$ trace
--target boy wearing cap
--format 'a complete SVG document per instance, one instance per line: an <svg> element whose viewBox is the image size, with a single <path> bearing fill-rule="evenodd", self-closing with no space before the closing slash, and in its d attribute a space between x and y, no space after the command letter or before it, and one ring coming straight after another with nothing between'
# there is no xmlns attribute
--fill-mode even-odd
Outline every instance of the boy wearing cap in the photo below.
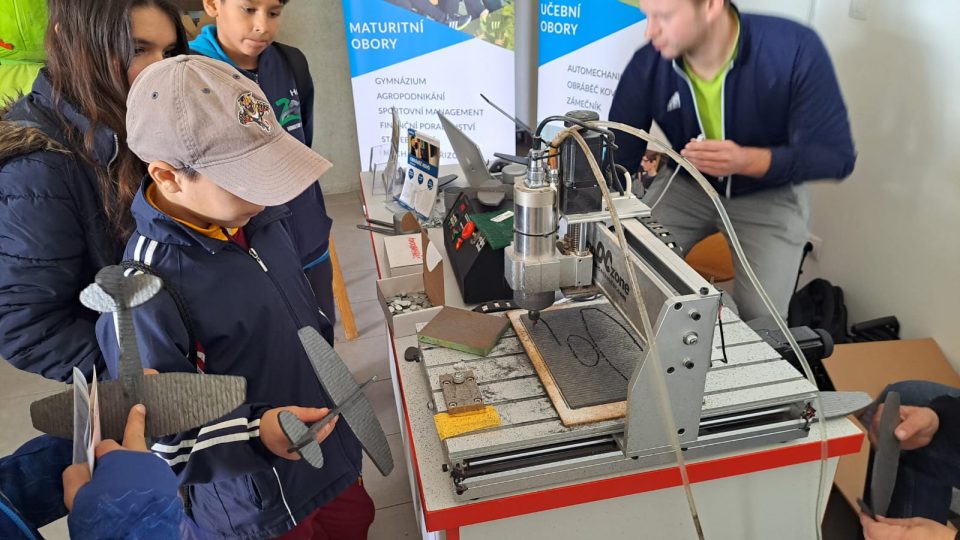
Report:
<svg viewBox="0 0 960 540"><path fill-rule="evenodd" d="M144 367L160 370L245 376L247 383L247 403L232 414L200 429L156 442L151 449L170 464L181 479L189 528L200 537L363 539L373 518L373 504L360 482L361 458L359 441L341 421L321 443L326 463L318 470L271 446L275 432L272 406L292 404L319 409L331 405L296 334L301 327L329 330L329 322L319 314L293 241L283 220L290 214L284 205L315 183L331 164L282 130L260 89L227 64L199 56L181 56L151 65L135 82L128 96L127 144L148 166L148 175L131 208L138 229L127 245L125 257L146 265L164 281L168 290L177 290L186 305L196 344L188 343L188 326L170 294L160 294L133 312ZM113 320L104 316L98 323L98 339L114 375L119 354ZM193 344L199 352L195 365L187 358Z"/></svg>
<svg viewBox="0 0 960 540"><path fill-rule="evenodd" d="M216 23L204 26L197 38L189 43L195 53L228 63L261 87L282 128L308 146L312 146L314 87L306 59L300 49L272 41L279 29L282 12L288 0L203 0L206 14L216 19ZM306 273L316 296L316 301L323 313L331 321L331 329L322 335L333 345L333 326L335 322L335 307L332 291L332 267L329 257L329 238L332 222L326 212L323 194L317 183L286 204L293 214L288 221Z"/></svg>

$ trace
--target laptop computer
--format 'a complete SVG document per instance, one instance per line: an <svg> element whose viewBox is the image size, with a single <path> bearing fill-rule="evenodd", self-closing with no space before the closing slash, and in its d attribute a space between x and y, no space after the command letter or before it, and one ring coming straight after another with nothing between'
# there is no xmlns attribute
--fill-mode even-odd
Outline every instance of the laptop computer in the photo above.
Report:
<svg viewBox="0 0 960 540"><path fill-rule="evenodd" d="M491 206L497 206L504 198L502 183L491 174L486 166L486 162L477 144L473 141L460 129L441 113L438 114L441 124L453 149L463 173L470 187L480 188L477 196L484 205Z"/></svg>

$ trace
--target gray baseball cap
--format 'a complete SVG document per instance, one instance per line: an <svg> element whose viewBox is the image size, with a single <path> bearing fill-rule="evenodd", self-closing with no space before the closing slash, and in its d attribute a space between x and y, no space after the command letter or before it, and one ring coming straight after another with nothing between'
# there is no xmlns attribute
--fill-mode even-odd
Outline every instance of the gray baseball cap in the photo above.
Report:
<svg viewBox="0 0 960 540"><path fill-rule="evenodd" d="M134 82L127 98L127 145L144 162L163 161L178 169L192 168L229 192L251 203L269 206L285 204L303 192L331 167L331 163L288 133L279 123L260 87L226 63L200 56L182 55L155 63L143 71Z"/></svg>

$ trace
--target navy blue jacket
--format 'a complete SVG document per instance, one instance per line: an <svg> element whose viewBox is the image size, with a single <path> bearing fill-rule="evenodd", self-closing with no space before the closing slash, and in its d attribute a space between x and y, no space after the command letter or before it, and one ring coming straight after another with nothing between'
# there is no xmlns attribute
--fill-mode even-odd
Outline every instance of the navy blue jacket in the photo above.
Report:
<svg viewBox="0 0 960 540"><path fill-rule="evenodd" d="M332 403L322 388L297 335L298 329L309 325L322 332L329 323L321 316L283 219L291 214L284 206L268 208L243 228L251 249L245 252L238 244L209 238L180 224L153 207L146 199L142 187L131 207L138 230L128 244L124 258L149 264L166 283L178 289L194 322L195 337L204 355L204 372L242 376L247 379L247 404L198 430L159 440L151 449L174 467L189 495L187 512L203 530L221 535L263 538L279 536L358 479L361 467L360 444L344 422L339 422L332 435L322 443L326 466L318 470L301 461L289 461L272 455L259 440L259 419L268 408L290 405L327 408ZM170 295L163 292L134 311L134 321L143 365L161 372L193 372L198 369L187 359L189 347L185 325ZM111 376L117 377L118 348L112 316L104 316L98 321L97 332Z"/></svg>
<svg viewBox="0 0 960 540"><path fill-rule="evenodd" d="M183 519L183 509L177 494L177 480L167 464L161 459L149 453L122 451L114 451L98 459L92 480L77 492L68 521L71 540L132 539L177 539ZM44 435L27 442L11 455L0 459L0 538L7 540L42 540L37 529L67 515L64 500L62 473L72 462L72 442Z"/></svg>
<svg viewBox="0 0 960 540"><path fill-rule="evenodd" d="M92 479L77 492L68 520L71 540L128 539L132 540L165 539L174 540L179 538L184 515L182 504L178 496L178 486L176 477L164 461L149 453L117 450L103 456L97 460Z"/></svg>
<svg viewBox="0 0 960 540"><path fill-rule="evenodd" d="M819 37L810 28L782 18L740 13L740 38L736 57L723 77L723 138L744 146L770 148L773 154L768 174L759 179L735 175L731 178L709 178L719 192L734 196L788 184L820 179L843 179L852 173L856 158L847 112L829 56ZM622 74L609 114L610 120L647 130L655 119L677 152L702 133L691 84L683 69L682 59L671 61L663 59L650 43L637 51ZM637 171L647 144L636 137L617 132L617 161L633 172Z"/></svg>
<svg viewBox="0 0 960 540"><path fill-rule="evenodd" d="M931 401L930 406L938 415L940 428L937 433L937 437L944 440L945 444L954 449L960 448L960 399L950 396L940 396Z"/></svg>
<svg viewBox="0 0 960 540"><path fill-rule="evenodd" d="M79 292L91 282L99 268L119 262L124 243L114 237L102 207L101 197L95 174L77 155L63 150L65 140L54 116L51 83L42 70L30 94L16 102L0 122L0 355L16 367L60 381L70 381L73 366L78 367L89 379L95 365L100 373L104 372L103 359L95 338L94 325L98 315L82 306L79 300ZM98 126L94 133L94 160L105 168L119 151L116 135L104 126ZM81 134L89 130L90 122L68 103L61 100L59 110L71 127Z"/></svg>
<svg viewBox="0 0 960 540"><path fill-rule="evenodd" d="M313 114L314 88L305 57L299 49L275 43L265 49L258 59L257 71L244 70L235 65L225 53L217 40L215 24L202 27L200 35L190 43L190 48L198 54L226 62L259 85L270 102L279 122L289 133L308 146L313 146ZM322 191L318 182L286 205L293 213L290 224L305 269L327 260L332 219L327 215ZM293 65L302 66L302 73L296 74Z"/></svg>
<svg viewBox="0 0 960 540"><path fill-rule="evenodd" d="M67 511L63 503L63 492L62 473L72 462L72 441L42 435L25 443L15 453L0 459L0 538L38 540L42 538L37 529L65 516Z"/></svg>

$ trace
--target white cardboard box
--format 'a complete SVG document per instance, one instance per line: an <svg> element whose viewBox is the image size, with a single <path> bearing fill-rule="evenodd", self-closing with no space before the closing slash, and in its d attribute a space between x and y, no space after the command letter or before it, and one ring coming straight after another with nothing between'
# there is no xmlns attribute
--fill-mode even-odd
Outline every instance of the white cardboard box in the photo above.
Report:
<svg viewBox="0 0 960 540"><path fill-rule="evenodd" d="M431 242L425 230L420 233L422 245L428 255L420 265L417 273L377 280L377 296L394 339L417 334L417 324L429 322L435 315L441 311L445 302L444 279L442 256L436 246ZM386 300L404 293L425 292L434 307L422 310L397 314L391 314Z"/></svg>
<svg viewBox="0 0 960 540"><path fill-rule="evenodd" d="M394 236L387 236L383 237L387 272L390 277L412 274L422 272L423 252L420 232L415 234Z"/></svg>
<svg viewBox="0 0 960 540"><path fill-rule="evenodd" d="M377 281L377 295L389 326L393 333L394 339L416 334L416 324L428 322L444 307L439 305L422 310L397 314L390 313L387 302L388 299L400 294L405 294L417 292L425 292L423 273L402 275L397 277L381 279Z"/></svg>

